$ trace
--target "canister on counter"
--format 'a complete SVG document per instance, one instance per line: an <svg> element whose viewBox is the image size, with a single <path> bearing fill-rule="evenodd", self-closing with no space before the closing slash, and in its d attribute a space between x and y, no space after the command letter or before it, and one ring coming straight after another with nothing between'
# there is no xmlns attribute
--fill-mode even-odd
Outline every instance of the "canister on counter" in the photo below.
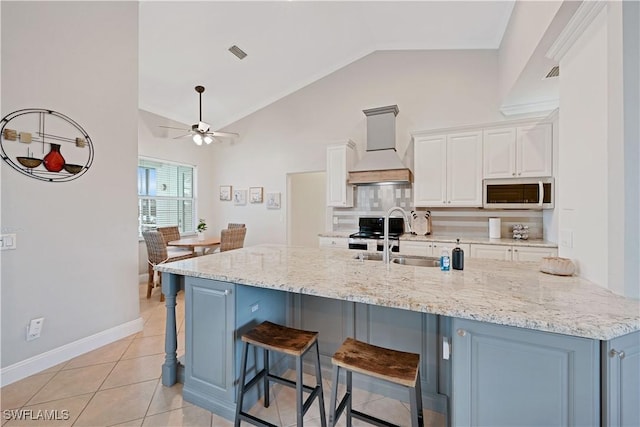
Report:
<svg viewBox="0 0 640 427"><path fill-rule="evenodd" d="M464 251L459 247L460 241L459 237L456 242L456 246L452 251L452 268L455 270L463 270L464 266Z"/></svg>

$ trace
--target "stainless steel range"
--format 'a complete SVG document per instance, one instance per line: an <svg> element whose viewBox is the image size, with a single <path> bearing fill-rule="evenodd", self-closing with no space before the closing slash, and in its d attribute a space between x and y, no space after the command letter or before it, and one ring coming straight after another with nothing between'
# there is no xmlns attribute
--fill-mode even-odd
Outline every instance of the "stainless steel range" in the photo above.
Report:
<svg viewBox="0 0 640 427"><path fill-rule="evenodd" d="M383 251L384 241L384 218L380 217L361 217L359 220L359 231L350 235L348 243L350 249L354 249L368 251ZM403 218L389 218L389 240L392 252L399 252L399 237L404 231L404 222Z"/></svg>

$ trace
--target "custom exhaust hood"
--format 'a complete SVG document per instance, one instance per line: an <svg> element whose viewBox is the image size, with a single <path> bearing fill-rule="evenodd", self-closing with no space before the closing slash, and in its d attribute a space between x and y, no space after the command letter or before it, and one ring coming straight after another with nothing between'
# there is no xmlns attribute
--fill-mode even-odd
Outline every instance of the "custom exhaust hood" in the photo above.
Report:
<svg viewBox="0 0 640 427"><path fill-rule="evenodd" d="M395 149L395 118L399 111L396 105L363 110L367 118L367 141L365 154L362 158L349 173L348 183L354 185L393 183L411 183L413 179L411 170L402 162Z"/></svg>

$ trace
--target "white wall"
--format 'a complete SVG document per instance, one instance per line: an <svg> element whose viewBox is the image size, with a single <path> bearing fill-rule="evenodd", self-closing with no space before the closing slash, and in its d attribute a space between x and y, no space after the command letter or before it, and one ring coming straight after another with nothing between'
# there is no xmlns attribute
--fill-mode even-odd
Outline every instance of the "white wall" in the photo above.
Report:
<svg viewBox="0 0 640 427"><path fill-rule="evenodd" d="M410 140L410 132L465 124L493 122L504 120L498 109L497 51L384 51L371 54L229 126L225 129L240 133L240 139L233 144L225 143L214 147L214 186L225 185L246 189L251 186L263 186L266 192L275 191L283 194L282 207L286 206L286 173L325 170L325 147L333 141L349 138L356 142L362 151L365 143L366 124L363 109L394 104L399 106L396 129L398 153L402 157ZM246 245L269 242L286 243L285 210L267 210L264 205L235 206L231 203L214 200L217 227L229 221L246 223L248 228Z"/></svg>
<svg viewBox="0 0 640 427"><path fill-rule="evenodd" d="M499 92L500 100L504 100L511 90L520 76L554 17L562 5L562 1L516 1L499 50Z"/></svg>
<svg viewBox="0 0 640 427"><path fill-rule="evenodd" d="M138 5L134 2L2 2L2 116L21 108L50 108L74 119L88 132L94 142L95 158L90 170L78 179L69 182L51 183L28 178L1 162L2 231L17 234L17 250L1 252L2 264L2 377L20 362L37 359L39 355L57 353L53 358L39 361L41 367L54 360L74 352L69 346L82 340L84 352L98 341L90 340L98 334L104 340L115 339L118 333L112 330L132 324L140 330L137 277L136 198L137 117L137 53ZM25 328L31 318L45 317L41 339L25 342ZM54 352L66 345L67 354ZM107 337L100 335L106 331L114 332Z"/></svg>
<svg viewBox="0 0 640 427"><path fill-rule="evenodd" d="M172 139L184 133L177 130L167 130L158 126L170 126L188 129L191 125L174 122L152 113L139 109L138 144L138 155L189 165L195 166L197 170L196 193L196 218L204 218L208 225L213 223L215 219L214 206L214 199L218 199L218 187L213 185L214 175L213 159L214 155L213 145L197 146L190 138ZM147 280L147 255L145 242L141 240L139 244L139 273L144 276L142 280ZM209 226L204 235L210 236L219 235L219 229Z"/></svg>
<svg viewBox="0 0 640 427"><path fill-rule="evenodd" d="M636 126L638 115L638 93L637 76L629 75L629 71L638 73L637 41L633 41L631 54L624 52L623 41L626 35L623 31L622 2L608 2L589 26L560 60L561 73L559 170L562 184L559 188L560 215L559 219L560 242L564 233L573 232L573 248L560 244L559 254L577 260L580 275L617 293L636 298L640 297L640 286L637 282L640 232L636 226L639 214L637 181L638 167L633 161L625 160L625 156L637 157L638 145ZM636 39L638 20L631 34Z"/></svg>

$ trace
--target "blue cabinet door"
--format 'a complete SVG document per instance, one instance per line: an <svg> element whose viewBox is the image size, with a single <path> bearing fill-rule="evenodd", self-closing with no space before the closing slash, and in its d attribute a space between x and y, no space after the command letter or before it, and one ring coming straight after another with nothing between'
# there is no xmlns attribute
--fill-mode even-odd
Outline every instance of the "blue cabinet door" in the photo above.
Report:
<svg viewBox="0 0 640 427"><path fill-rule="evenodd" d="M599 341L531 330L460 319L452 319L452 426L594 426L600 423L599 398Z"/></svg>
<svg viewBox="0 0 640 427"><path fill-rule="evenodd" d="M185 279L185 301L187 309L185 313L186 331L185 354L185 379L183 393L186 400L232 419L235 410L234 363L234 332L235 320L234 301L235 285L230 283L191 277Z"/></svg>
<svg viewBox="0 0 640 427"><path fill-rule="evenodd" d="M640 332L634 332L603 343L602 348L602 405L603 411L602 426L622 426L635 427L640 426Z"/></svg>

